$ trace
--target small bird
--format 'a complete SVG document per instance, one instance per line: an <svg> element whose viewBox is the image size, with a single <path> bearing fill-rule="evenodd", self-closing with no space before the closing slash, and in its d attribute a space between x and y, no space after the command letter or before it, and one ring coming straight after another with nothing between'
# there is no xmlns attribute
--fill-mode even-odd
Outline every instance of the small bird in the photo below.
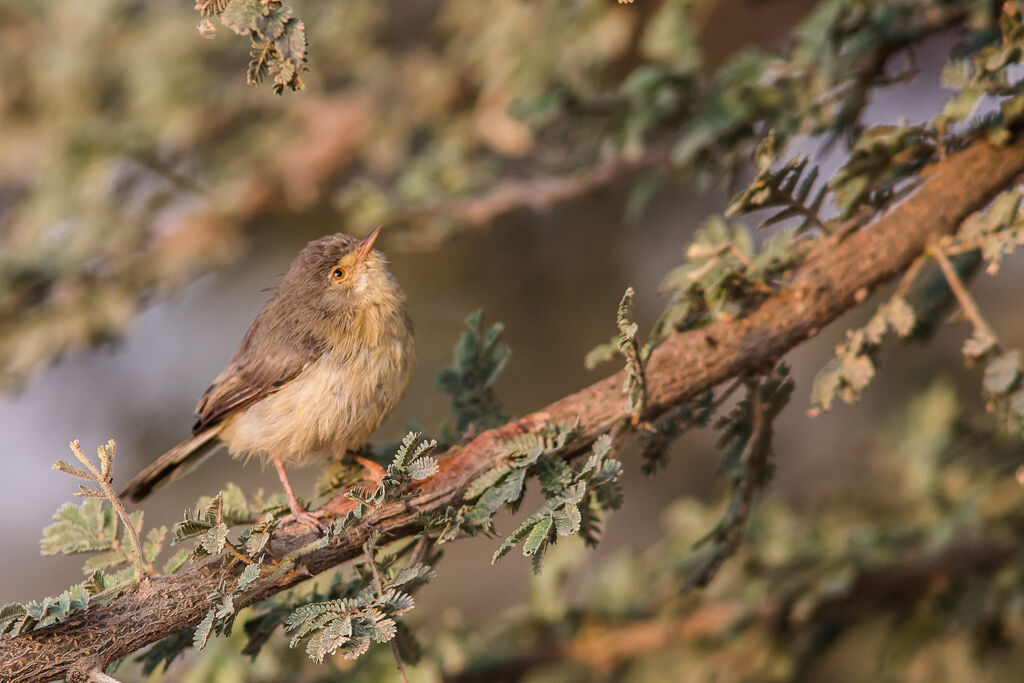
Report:
<svg viewBox="0 0 1024 683"><path fill-rule="evenodd" d="M121 494L138 502L160 484L183 474L185 465L196 464L223 444L234 458L261 458L274 464L295 519L312 527L320 527L315 518L303 509L292 488L284 466L339 456L362 445L405 395L415 363L413 326L402 290L388 270L386 257L372 249L381 231L379 226L360 241L341 232L307 243L295 259L274 294L257 315L226 368L215 378L196 406L192 437L173 447L135 477Z"/></svg>

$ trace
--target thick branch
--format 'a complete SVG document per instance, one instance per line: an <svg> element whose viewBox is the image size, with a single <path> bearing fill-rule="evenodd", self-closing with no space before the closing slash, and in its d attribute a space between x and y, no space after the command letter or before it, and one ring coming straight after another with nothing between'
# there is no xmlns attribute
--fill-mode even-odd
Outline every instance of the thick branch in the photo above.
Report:
<svg viewBox="0 0 1024 683"><path fill-rule="evenodd" d="M955 230L961 221L1024 173L1024 142L1001 149L980 141L931 167L917 192L861 232L823 239L786 286L746 317L717 322L702 330L672 335L652 355L647 365L648 393L645 418L653 418L729 378L769 365L864 298L865 294L907 268L931 243ZM24 683L65 677L72 680L173 633L198 623L210 608L207 596L222 580L235 581L243 567L220 558L173 575L146 579L134 592L63 623L14 638L0 638L0 680ZM261 600L359 555L373 525L391 539L418 532L415 513L460 504L467 484L500 462L500 444L511 436L552 423L580 420L580 435L573 448L582 448L626 418L621 372L524 417L479 435L468 443L444 453L441 472L424 484L418 497L379 507L329 547L304 556L301 566L282 574L273 584L245 593L239 607ZM314 540L311 532L291 524L280 532L281 540L274 548L286 551ZM341 494L327 503L324 510L332 516L343 515L353 504Z"/></svg>

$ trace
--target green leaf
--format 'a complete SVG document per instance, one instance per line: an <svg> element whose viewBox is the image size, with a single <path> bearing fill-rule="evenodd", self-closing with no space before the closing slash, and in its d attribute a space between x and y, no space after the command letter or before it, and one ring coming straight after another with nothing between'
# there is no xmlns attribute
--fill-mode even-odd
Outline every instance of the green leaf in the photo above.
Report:
<svg viewBox="0 0 1024 683"><path fill-rule="evenodd" d="M195 629L189 628L178 632L159 641L146 652L135 660L143 663L141 668L144 676L148 676L156 670L162 664L164 673L175 658L183 652L193 641Z"/></svg>
<svg viewBox="0 0 1024 683"><path fill-rule="evenodd" d="M1017 383L1021 373L1021 352L1017 348L992 359L986 367L983 380L983 386L986 391L992 394L1004 394L1010 391Z"/></svg>
<svg viewBox="0 0 1024 683"><path fill-rule="evenodd" d="M44 529L40 550L43 555L104 551L110 549L116 537L117 521L116 516L98 500L90 499L77 506L71 503L64 503L53 516L54 523Z"/></svg>
<svg viewBox="0 0 1024 683"><path fill-rule="evenodd" d="M500 465L486 471L469 484L464 495L465 500L474 500L491 487L511 470L511 467L507 465Z"/></svg>
<svg viewBox="0 0 1024 683"><path fill-rule="evenodd" d="M388 585L392 587L399 587L411 582L426 583L433 581L436 575L433 569L427 565L418 563L410 567L403 568Z"/></svg>
<svg viewBox="0 0 1024 683"><path fill-rule="evenodd" d="M292 7L271 4L266 6L263 13L256 16L252 23L252 28L260 39L264 41L272 41L278 39L285 30L285 22L292 17Z"/></svg>
<svg viewBox="0 0 1024 683"><path fill-rule="evenodd" d="M578 506L575 504L569 503L564 506L563 509L554 516L554 520L556 531L559 536L567 536L575 534L580 530L582 518Z"/></svg>
<svg viewBox="0 0 1024 683"><path fill-rule="evenodd" d="M193 636L192 645L197 649L202 650L206 645L211 635L216 615L216 608L211 608L200 623L196 627Z"/></svg>
<svg viewBox="0 0 1024 683"><path fill-rule="evenodd" d="M546 516L535 524L523 543L523 555L530 556L537 552L548 539L550 533L554 522L551 516Z"/></svg>
<svg viewBox="0 0 1024 683"><path fill-rule="evenodd" d="M573 481L573 472L567 462L561 457L545 457L537 463L537 472L538 480L542 488L550 494L561 490Z"/></svg>
<svg viewBox="0 0 1024 683"><path fill-rule="evenodd" d="M508 472L498 485L486 490L476 505L490 514L498 510L504 504L517 502L523 494L526 474L526 469L517 469Z"/></svg>
<svg viewBox="0 0 1024 683"><path fill-rule="evenodd" d="M220 17L223 25L239 35L248 36L253 29L257 18L263 16L264 7L260 0L230 0L222 12Z"/></svg>
<svg viewBox="0 0 1024 683"><path fill-rule="evenodd" d="M142 545L144 562L153 563L161 551L168 532L167 526L160 526L149 530Z"/></svg>
<svg viewBox="0 0 1024 683"><path fill-rule="evenodd" d="M203 534L200 544L203 549L211 555L219 554L224 548L229 530L225 524L220 523L215 527Z"/></svg>
<svg viewBox="0 0 1024 683"><path fill-rule="evenodd" d="M610 342L598 345L588 351L584 358L584 367L588 370L592 370L603 363L611 361L616 356L618 349L617 338L613 338Z"/></svg>
<svg viewBox="0 0 1024 683"><path fill-rule="evenodd" d="M91 574L97 570L118 566L130 562L130 558L126 556L126 553L120 550L116 550L95 555L86 560L83 567L83 573L87 574Z"/></svg>
<svg viewBox="0 0 1024 683"><path fill-rule="evenodd" d="M438 472L439 468L439 464L435 458L427 456L419 458L411 463L407 469L407 473L410 478L414 480L423 480L432 476Z"/></svg>
<svg viewBox="0 0 1024 683"><path fill-rule="evenodd" d="M291 18L284 22L282 34L275 40L274 44L281 59L286 62L296 71L300 69L306 58L307 43L304 23L300 20Z"/></svg>
<svg viewBox="0 0 1024 683"><path fill-rule="evenodd" d="M242 593L252 586L253 583L259 579L260 575L260 566L257 564L249 564L243 571L239 579L234 592L236 595Z"/></svg>

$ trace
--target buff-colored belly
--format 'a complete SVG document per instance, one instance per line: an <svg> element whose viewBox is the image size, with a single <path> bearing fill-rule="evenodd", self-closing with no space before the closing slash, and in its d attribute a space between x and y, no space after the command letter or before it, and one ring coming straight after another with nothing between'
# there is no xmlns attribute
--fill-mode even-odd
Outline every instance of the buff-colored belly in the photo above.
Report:
<svg viewBox="0 0 1024 683"><path fill-rule="evenodd" d="M365 348L344 359L327 355L307 367L299 376L246 410L225 420L219 437L234 457L271 457L293 463L344 455L346 449L356 448L367 441L371 434L390 413L405 393L411 378L413 361L411 352L403 352L403 345L397 342L384 348Z"/></svg>

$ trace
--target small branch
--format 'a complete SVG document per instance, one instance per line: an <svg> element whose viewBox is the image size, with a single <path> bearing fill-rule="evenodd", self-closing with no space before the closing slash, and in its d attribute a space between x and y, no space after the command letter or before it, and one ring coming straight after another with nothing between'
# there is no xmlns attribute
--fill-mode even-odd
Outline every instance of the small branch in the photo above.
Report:
<svg viewBox="0 0 1024 683"><path fill-rule="evenodd" d="M78 460L84 464L94 476L92 480L100 486L103 493L115 509L130 538L134 552L134 579L136 584L140 584L145 575L144 561L141 544L136 530L125 508L112 486L113 477L112 472L112 466L114 459L116 444L113 440L109 440L105 445L99 447L98 452L101 467L98 471L84 453L80 443L77 439L70 443L70 447Z"/></svg>
<svg viewBox="0 0 1024 683"><path fill-rule="evenodd" d="M514 210L526 208L541 213L562 202L585 196L589 193L626 179L644 170L667 165L669 154L667 149L658 147L648 150L639 157L630 159L616 158L602 162L575 175L537 177L524 180L509 180L500 182L484 193L474 197L442 199L411 206L402 212L402 216L410 222L436 216L442 216L465 228L478 228L488 225L500 216ZM408 239L415 240L418 236L410 234Z"/></svg>
<svg viewBox="0 0 1024 683"><path fill-rule="evenodd" d="M225 547L231 554L242 562L247 565L256 563L252 559L243 554L234 544L227 540Z"/></svg>
<svg viewBox="0 0 1024 683"><path fill-rule="evenodd" d="M905 299L925 262L925 256L920 256L914 260L910 266L905 272L901 278L893 294L893 299Z"/></svg>
<svg viewBox="0 0 1024 683"><path fill-rule="evenodd" d="M971 322L976 332L989 336L993 339L998 338L994 331L984 318L964 284L946 255L940 247L930 246L927 251L928 255L936 260L951 290L958 301L965 315Z"/></svg>
<svg viewBox="0 0 1024 683"><path fill-rule="evenodd" d="M371 568L373 575L375 587L378 595L383 595L383 586L379 570L374 555L374 540L372 536L364 545L364 555ZM396 640L394 637L389 642L400 678L403 683L409 683L403 665Z"/></svg>

